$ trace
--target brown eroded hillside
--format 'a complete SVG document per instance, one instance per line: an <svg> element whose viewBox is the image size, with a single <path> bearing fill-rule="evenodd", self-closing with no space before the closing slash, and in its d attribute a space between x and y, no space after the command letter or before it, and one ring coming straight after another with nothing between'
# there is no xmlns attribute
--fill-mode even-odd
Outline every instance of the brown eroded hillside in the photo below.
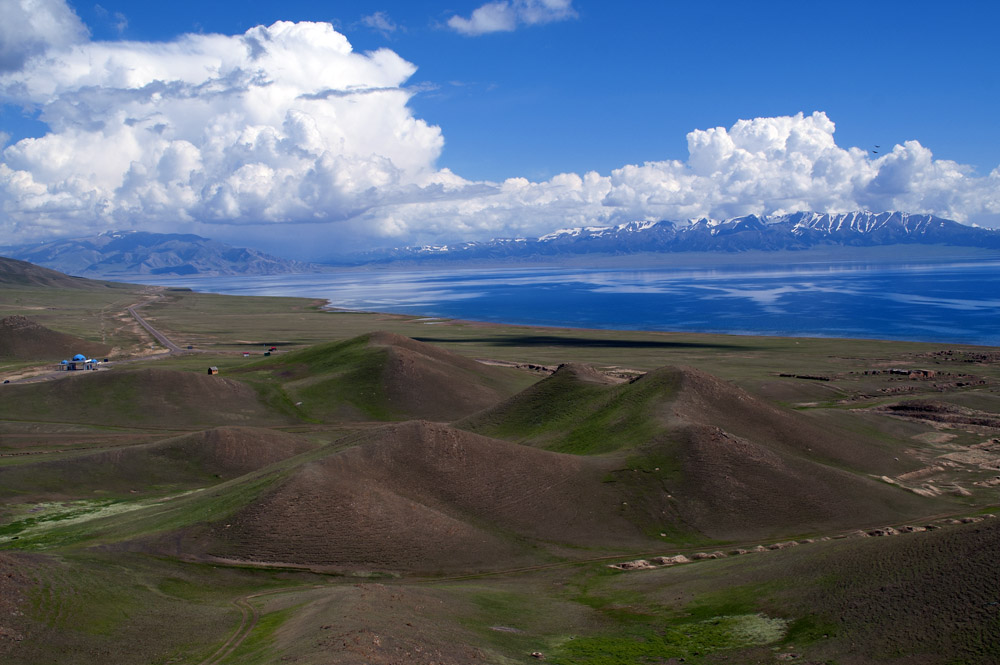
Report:
<svg viewBox="0 0 1000 665"><path fill-rule="evenodd" d="M773 405L724 380L701 370L689 367L667 368L654 371L640 380L665 375L678 386L668 409L662 409L657 416L669 426L688 424L720 428L731 434L780 450L849 468L860 473L883 473L882 469L891 466L894 457L899 455L899 451L888 448L865 436L843 430L833 429L827 422L822 427L803 414Z"/></svg>
<svg viewBox="0 0 1000 665"><path fill-rule="evenodd" d="M940 509L944 501L932 501L878 480L872 473L889 453L883 446L856 434L821 428L801 414L777 408L712 375L690 368L663 367L626 384L613 384L588 369L568 364L551 376L501 404L456 424L464 429L533 446L579 454L610 456L622 461L610 477L626 497L635 521L649 531L671 532L671 517L683 528L718 540L749 539L869 525L924 514Z"/></svg>
<svg viewBox="0 0 1000 665"><path fill-rule="evenodd" d="M18 360L48 360L54 364L63 359L69 359L78 353L91 357L102 357L111 350L110 346L85 340L74 336L52 330L19 314L0 319L0 358L10 358Z"/></svg>
<svg viewBox="0 0 1000 665"><path fill-rule="evenodd" d="M43 286L59 288L80 289L100 289L121 286L110 283L72 276L27 262L0 256L0 285L7 286Z"/></svg>
<svg viewBox="0 0 1000 665"><path fill-rule="evenodd" d="M275 563L292 563L339 569L442 571L497 568L537 560L543 554L534 547L545 542L615 549L653 543L630 518L614 483L601 483L616 463L612 460L564 455L493 440L437 424L414 421L385 427L359 437L356 447L304 465L242 510L205 530L194 529L185 537L184 550L222 558Z"/></svg>
<svg viewBox="0 0 1000 665"><path fill-rule="evenodd" d="M296 435L271 430L247 427L220 427L149 444L135 445L64 459L0 467L0 497L21 500L45 500L158 492L207 486L237 477L315 448L316 444Z"/></svg>
<svg viewBox="0 0 1000 665"><path fill-rule="evenodd" d="M349 449L301 466L219 524L189 529L182 539L167 538L176 553L275 564L298 564L327 569L439 571L496 569L545 559L545 548L581 547L604 552L663 546L667 542L754 540L835 529L850 529L927 514L939 504L887 484L709 427L688 424L664 432L629 454L593 456L569 455L487 438L439 424L413 421L360 434Z"/></svg>
<svg viewBox="0 0 1000 665"><path fill-rule="evenodd" d="M709 537L725 540L755 539L874 526L917 517L941 509L945 502L927 499L862 473L854 473L813 459L765 440L757 441L738 436L714 426L692 425L673 430L665 443L647 448L653 459L668 458L679 472L670 484L679 515L684 522Z"/></svg>

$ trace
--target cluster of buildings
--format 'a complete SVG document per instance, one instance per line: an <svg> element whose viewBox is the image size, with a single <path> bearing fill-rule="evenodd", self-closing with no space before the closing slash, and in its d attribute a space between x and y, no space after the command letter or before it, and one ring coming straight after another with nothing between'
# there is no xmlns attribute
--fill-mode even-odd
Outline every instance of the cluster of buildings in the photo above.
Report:
<svg viewBox="0 0 1000 665"><path fill-rule="evenodd" d="M64 370L68 371L85 370L97 370L101 362L95 359L89 358L82 354L75 354L71 360L61 360L60 367ZM108 360L104 358L104 363Z"/></svg>

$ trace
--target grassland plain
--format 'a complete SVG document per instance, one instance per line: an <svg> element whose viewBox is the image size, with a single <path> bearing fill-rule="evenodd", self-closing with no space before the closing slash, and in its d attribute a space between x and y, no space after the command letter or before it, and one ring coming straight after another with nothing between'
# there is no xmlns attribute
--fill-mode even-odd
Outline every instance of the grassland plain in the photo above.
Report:
<svg viewBox="0 0 1000 665"><path fill-rule="evenodd" d="M119 348L122 359L151 345L124 310L137 302L149 320L190 353L140 358L88 376L0 387L0 660L13 663L527 663L606 664L659 663L993 663L1000 659L996 557L1000 519L950 525L947 518L989 512L998 505L998 349L947 345L529 328L326 311L306 299L239 298L91 283L3 264L0 314L42 318L46 328ZM607 564L656 555L751 549L779 538L804 540L799 547L624 573ZM884 538L838 538L846 533L905 522L942 528ZM0 370L30 368L36 361L12 357ZM455 423L397 422L414 416ZM205 376L207 365L219 366L222 376ZM569 363L554 375L538 369Z"/></svg>

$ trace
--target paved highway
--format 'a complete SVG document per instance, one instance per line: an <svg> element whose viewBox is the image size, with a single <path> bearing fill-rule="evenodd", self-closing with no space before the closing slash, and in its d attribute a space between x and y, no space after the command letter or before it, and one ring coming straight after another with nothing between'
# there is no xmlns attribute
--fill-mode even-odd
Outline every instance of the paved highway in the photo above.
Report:
<svg viewBox="0 0 1000 665"><path fill-rule="evenodd" d="M146 330L163 346L167 349L169 353L179 353L183 350L144 319L141 315L137 313L136 308L147 303L141 303L136 305L132 305L127 308L129 312L142 327Z"/></svg>

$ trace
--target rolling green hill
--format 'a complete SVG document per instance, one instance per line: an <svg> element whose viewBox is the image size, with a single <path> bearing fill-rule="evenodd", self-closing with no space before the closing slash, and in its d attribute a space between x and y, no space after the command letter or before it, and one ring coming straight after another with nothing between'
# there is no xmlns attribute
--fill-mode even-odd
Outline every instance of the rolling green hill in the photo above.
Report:
<svg viewBox="0 0 1000 665"><path fill-rule="evenodd" d="M512 369L488 366L428 344L390 333L376 332L344 341L322 344L267 359L236 371L236 376L274 386L278 385L307 417L323 421L352 420L402 420L417 418L441 421L451 421L492 405L513 394L533 381L534 377Z"/></svg>
<svg viewBox="0 0 1000 665"><path fill-rule="evenodd" d="M703 535L724 540L816 531L921 514L940 507L941 502L928 500L871 478L866 460L890 454L863 436L821 429L803 415L779 409L718 378L691 368L664 367L626 383L615 383L589 368L565 364L555 374L500 404L456 423L459 428L548 450L583 455L610 455L624 459L625 469L608 477L628 490L637 521L649 529L668 532L677 526L664 519L659 525L647 515L672 515L676 522Z"/></svg>
<svg viewBox="0 0 1000 665"><path fill-rule="evenodd" d="M72 372L65 378L49 382L6 386L0 405L0 418L10 420L100 424L133 427L153 427L178 430L191 430L223 425L278 425L295 421L266 405L252 387L238 381L217 376L161 369L142 369L130 370L118 368L112 371L92 372Z"/></svg>

